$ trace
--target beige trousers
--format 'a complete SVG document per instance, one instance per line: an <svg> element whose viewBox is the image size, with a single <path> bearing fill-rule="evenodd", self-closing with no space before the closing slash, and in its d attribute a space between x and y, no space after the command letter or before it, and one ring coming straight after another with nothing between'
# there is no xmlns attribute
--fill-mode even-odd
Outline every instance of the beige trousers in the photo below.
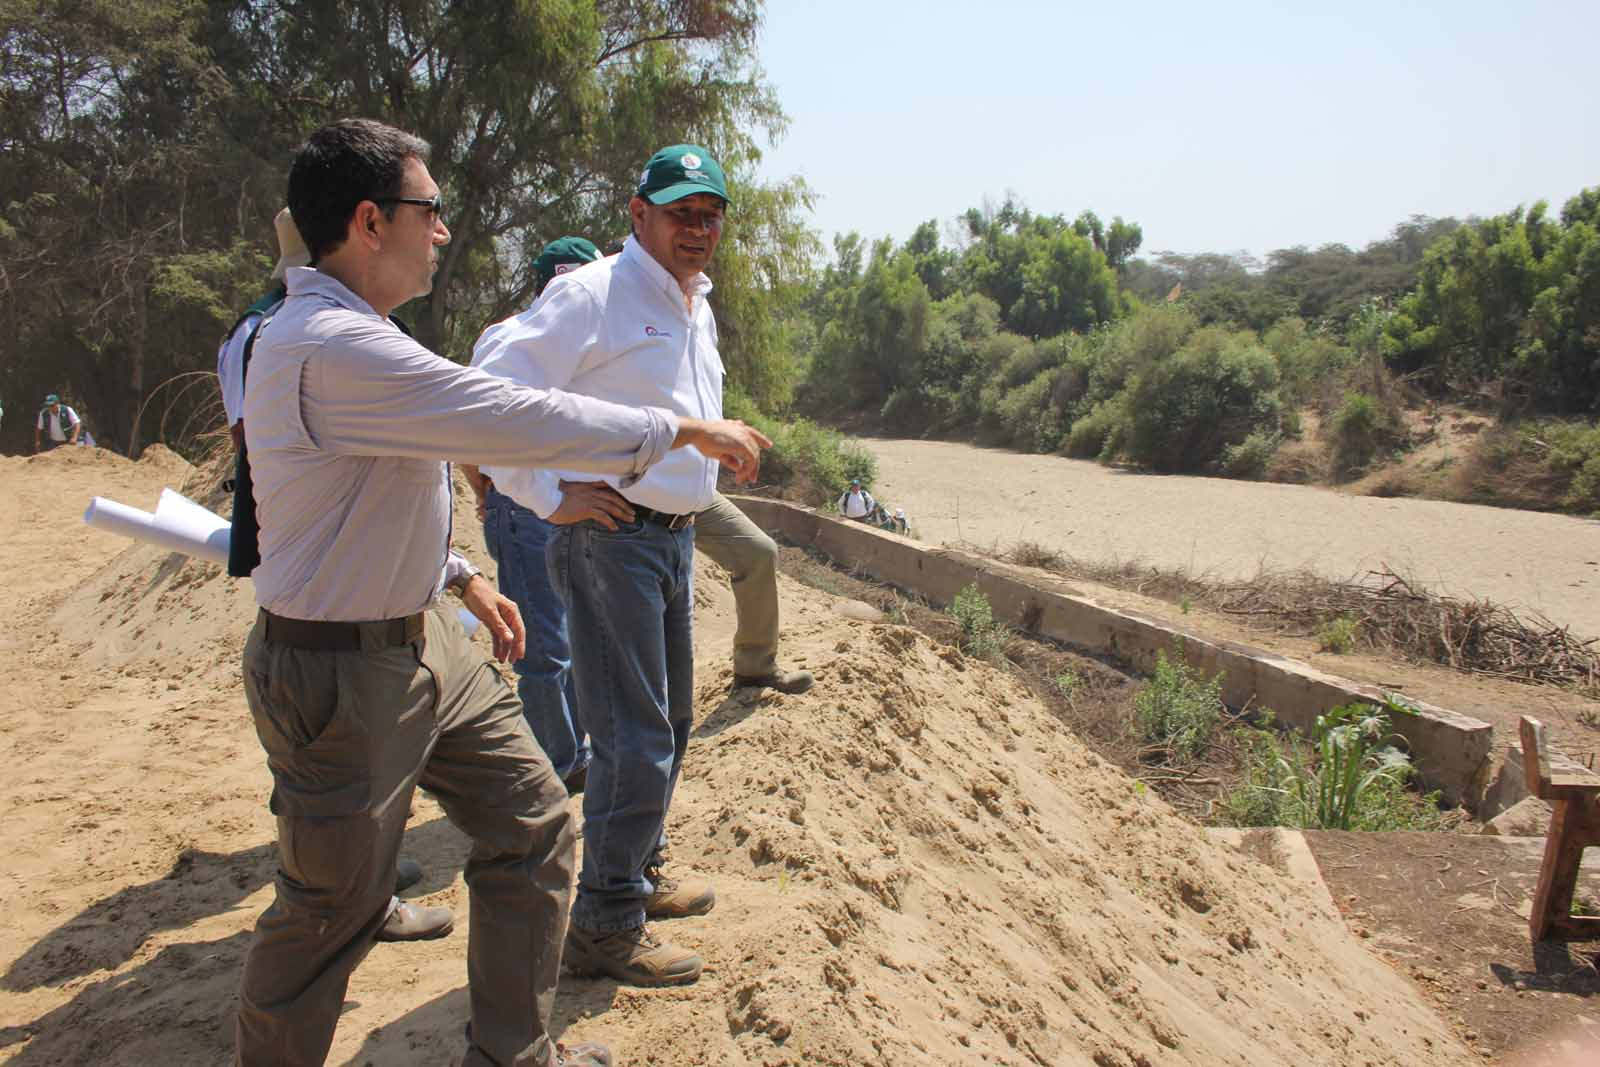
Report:
<svg viewBox="0 0 1600 1067"><path fill-rule="evenodd" d="M779 636L779 608L776 581L777 546L774 541L721 493L717 493L711 506L695 515L695 547L729 572L738 614L733 654L735 674L756 678L775 671Z"/></svg>
<svg viewBox="0 0 1600 1067"><path fill-rule="evenodd" d="M410 644L381 648L378 626L364 626L362 651L308 651L267 642L259 619L246 644L242 663L248 703L274 779L270 808L278 817L279 868L274 902L259 918L244 967L236 1029L238 1067L314 1067L325 1062L351 974L370 949L387 914L399 845L416 785L435 795L453 823L474 840L465 871L469 899L470 1062L543 1066L552 1058L547 1031L568 915L575 843L564 787L532 737L514 692L468 642L458 623L435 608L427 612L423 636Z"/></svg>

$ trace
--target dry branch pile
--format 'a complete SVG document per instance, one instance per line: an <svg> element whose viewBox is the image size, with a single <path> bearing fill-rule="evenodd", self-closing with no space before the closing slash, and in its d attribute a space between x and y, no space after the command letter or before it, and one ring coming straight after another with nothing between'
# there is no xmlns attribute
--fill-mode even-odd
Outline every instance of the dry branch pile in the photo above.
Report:
<svg viewBox="0 0 1600 1067"><path fill-rule="evenodd" d="M1009 561L1180 603L1185 602L1240 618L1251 627L1310 637L1332 621L1346 617L1357 623L1357 640L1366 647L1448 666L1466 672L1540 684L1555 684L1600 694L1600 639L1583 639L1537 614L1525 620L1507 607L1484 600L1462 600L1424 592L1387 567L1369 573L1367 582L1334 582L1309 573L1263 574L1246 581L1213 581L1136 564L1103 564L1073 559L1037 544L1021 543L1005 555Z"/></svg>

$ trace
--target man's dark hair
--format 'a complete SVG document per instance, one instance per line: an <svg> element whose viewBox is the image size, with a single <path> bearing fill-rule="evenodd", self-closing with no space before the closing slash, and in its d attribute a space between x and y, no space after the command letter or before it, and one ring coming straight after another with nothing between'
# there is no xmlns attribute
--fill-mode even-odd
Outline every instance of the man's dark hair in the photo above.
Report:
<svg viewBox="0 0 1600 1067"><path fill-rule="evenodd" d="M400 195L407 158L427 159L430 149L425 140L370 119L345 119L316 130L298 151L290 169L287 200L290 211L314 263L338 248L345 238L349 221L360 202ZM392 218L397 205L384 205L386 216Z"/></svg>

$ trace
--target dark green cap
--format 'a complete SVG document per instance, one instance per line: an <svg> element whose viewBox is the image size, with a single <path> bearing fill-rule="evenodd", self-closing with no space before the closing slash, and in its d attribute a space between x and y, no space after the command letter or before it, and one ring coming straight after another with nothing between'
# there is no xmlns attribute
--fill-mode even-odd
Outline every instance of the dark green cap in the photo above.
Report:
<svg viewBox="0 0 1600 1067"><path fill-rule="evenodd" d="M723 170L703 146L679 144L662 149L651 158L642 175L636 194L657 205L669 203L694 194L710 194L729 201Z"/></svg>
<svg viewBox="0 0 1600 1067"><path fill-rule="evenodd" d="M552 241L545 246L534 262L534 267L538 291L542 291L554 277L600 258L600 252L593 243L583 237L569 236Z"/></svg>

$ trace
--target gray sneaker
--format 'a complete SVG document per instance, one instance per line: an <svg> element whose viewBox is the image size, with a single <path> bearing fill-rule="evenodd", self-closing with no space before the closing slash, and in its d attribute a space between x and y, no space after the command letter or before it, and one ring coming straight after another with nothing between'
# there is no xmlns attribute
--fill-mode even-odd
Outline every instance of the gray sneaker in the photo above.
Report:
<svg viewBox="0 0 1600 1067"><path fill-rule="evenodd" d="M606 976L625 984L641 986L662 986L688 984L698 979L704 964L699 956L685 949L657 940L645 926L608 934L593 933L571 925L567 934L564 962L569 972L580 977Z"/></svg>
<svg viewBox="0 0 1600 1067"><path fill-rule="evenodd" d="M449 935L453 929L453 915L448 908L419 906L403 901L397 901L375 939L380 942L393 942L437 939Z"/></svg>

